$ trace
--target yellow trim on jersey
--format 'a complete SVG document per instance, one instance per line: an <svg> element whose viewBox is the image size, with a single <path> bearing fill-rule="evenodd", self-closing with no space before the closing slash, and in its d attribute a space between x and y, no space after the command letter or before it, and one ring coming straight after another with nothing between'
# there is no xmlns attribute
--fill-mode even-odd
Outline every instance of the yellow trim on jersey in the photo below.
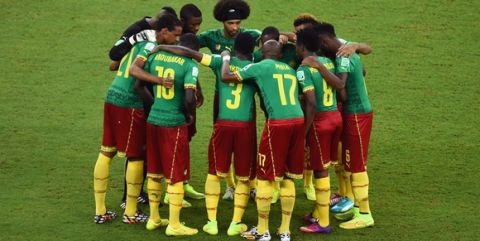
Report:
<svg viewBox="0 0 480 241"><path fill-rule="evenodd" d="M203 54L202 58L200 62L200 64L204 65L205 66L210 66L212 60L212 56L207 54Z"/></svg>
<svg viewBox="0 0 480 241"><path fill-rule="evenodd" d="M243 81L243 80L242 76L237 72L239 71L237 71L233 72L233 73L235 77L238 81Z"/></svg>
<svg viewBox="0 0 480 241"><path fill-rule="evenodd" d="M116 152L117 150L117 148L113 146L113 147L104 146L102 145L100 149L101 151L106 152L113 153L111 152Z"/></svg>
<svg viewBox="0 0 480 241"><path fill-rule="evenodd" d="M187 89L196 89L196 85L194 84L184 84L184 88Z"/></svg>
<svg viewBox="0 0 480 241"><path fill-rule="evenodd" d="M141 55L138 55L136 56L144 61L147 61L147 58Z"/></svg>
<svg viewBox="0 0 480 241"><path fill-rule="evenodd" d="M314 87L312 86L307 86L309 87L305 87L303 90L303 93L305 93L309 91L313 91L314 89Z"/></svg>

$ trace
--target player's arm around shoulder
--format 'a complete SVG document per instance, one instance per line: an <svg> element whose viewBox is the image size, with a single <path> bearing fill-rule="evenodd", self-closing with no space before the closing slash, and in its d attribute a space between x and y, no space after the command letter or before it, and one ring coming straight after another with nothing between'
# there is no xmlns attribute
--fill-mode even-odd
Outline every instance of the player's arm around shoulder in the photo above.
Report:
<svg viewBox="0 0 480 241"><path fill-rule="evenodd" d="M241 76L236 73L231 72L229 66L230 68L230 52L228 51L224 51L221 53L222 59L221 78L223 82L230 83L240 83L243 81L242 80Z"/></svg>

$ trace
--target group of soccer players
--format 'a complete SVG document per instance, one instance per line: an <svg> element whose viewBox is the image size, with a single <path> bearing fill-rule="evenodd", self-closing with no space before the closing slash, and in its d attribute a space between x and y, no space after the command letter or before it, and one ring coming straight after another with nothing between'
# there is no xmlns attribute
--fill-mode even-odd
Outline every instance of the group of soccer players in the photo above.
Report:
<svg viewBox="0 0 480 241"><path fill-rule="evenodd" d="M249 17L250 9L244 0L219 0L214 9L214 18L223 24L223 28L208 30L197 35L202 21L201 11L194 4L186 4L181 11L179 20L172 8L164 7L156 17L145 17L128 28L110 52L111 64L109 69L118 71L105 97L103 141L94 171L94 189L96 208L95 223L104 223L115 219L116 213L106 208L105 201L110 163L115 154L126 157L125 180L125 209L122 220L125 224L146 222L146 228L151 231L166 225L165 233L169 236L195 235L199 230L186 226L180 219L181 208L190 206L183 197L205 198L208 222L203 226L203 231L211 235L218 235L217 210L220 194L220 179L228 179L227 197L233 197L234 203L233 215L227 232L229 236L240 235L248 239L271 240L269 229L270 205L279 199L281 203L282 221L277 233L282 241L291 240L290 223L296 197L294 179L304 179L304 191L308 199L315 200L312 212L304 216L305 225L299 231L313 233L331 233L330 213L343 222L339 226L345 229L365 228L375 225L369 207L368 193L367 156L373 115L364 79L365 72L358 53L368 54L372 51L367 44L345 42L337 37L331 24L319 21L311 14L302 14L294 20L295 33L281 32L275 27L267 27L263 31L240 28L241 21ZM214 126L208 149L208 172L205 184L205 194L197 192L188 182L190 175L190 159L189 142L195 133L196 108L201 106L204 98L198 77L199 72L198 63L208 67L215 73ZM255 196L258 218L258 224L249 228L241 221L251 196ZM255 94L259 97L261 107L266 117L264 129L257 149ZM161 219L159 210L162 194L162 181L167 185L165 202L169 204L169 219ZM331 196L328 167L334 166L340 193ZM148 200L142 195L143 181L147 180L147 190L150 215L143 213L137 207L137 202ZM212 54L198 52L206 46ZM238 180L235 186L233 176Z"/></svg>

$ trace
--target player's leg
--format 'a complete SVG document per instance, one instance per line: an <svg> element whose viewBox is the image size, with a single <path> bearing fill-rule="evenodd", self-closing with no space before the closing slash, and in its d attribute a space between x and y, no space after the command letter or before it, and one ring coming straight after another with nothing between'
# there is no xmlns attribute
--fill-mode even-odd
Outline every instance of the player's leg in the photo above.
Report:
<svg viewBox="0 0 480 241"><path fill-rule="evenodd" d="M188 181L185 181L184 184L184 189L185 197L191 198L194 199L201 199L205 198L204 194L197 191L194 188ZM196 108L195 110L193 123L190 125L188 127L189 141L191 141L191 140L196 133L197 132L196 123Z"/></svg>
<svg viewBox="0 0 480 241"><path fill-rule="evenodd" d="M303 176L304 188L304 195L305 193L307 199L311 201L315 201L316 198L315 193L315 189L313 183L313 171L309 164L310 154L310 150L307 146L305 149L304 172Z"/></svg>
<svg viewBox="0 0 480 241"><path fill-rule="evenodd" d="M348 135L347 141L348 143L348 151L350 155L350 161L349 166L352 173L351 182L352 180L352 188L356 203L359 207L358 211L355 215L352 220L340 224L340 227L346 229L355 229L369 227L374 225L374 221L369 206L368 192L369 180L366 168L368 157L368 149L372 124L373 114L371 113L367 113L363 114L352 114L347 116L346 131Z"/></svg>

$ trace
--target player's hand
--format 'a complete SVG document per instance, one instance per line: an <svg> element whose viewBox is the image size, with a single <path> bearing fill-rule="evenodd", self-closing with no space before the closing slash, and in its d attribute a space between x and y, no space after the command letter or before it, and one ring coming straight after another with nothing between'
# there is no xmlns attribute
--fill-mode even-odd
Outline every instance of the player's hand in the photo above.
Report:
<svg viewBox="0 0 480 241"><path fill-rule="evenodd" d="M225 50L221 52L221 57L223 58L225 56L230 56L230 51L226 50Z"/></svg>
<svg viewBox="0 0 480 241"><path fill-rule="evenodd" d="M186 124L189 125L193 124L194 120L194 116L189 114L186 114Z"/></svg>
<svg viewBox="0 0 480 241"><path fill-rule="evenodd" d="M198 108L202 106L204 102L204 98L203 93L202 91L197 89L196 93L195 91L196 103L196 107Z"/></svg>
<svg viewBox="0 0 480 241"><path fill-rule="evenodd" d="M169 77L167 78L162 78L161 85L162 85L166 88L168 89L172 88L173 84L173 79Z"/></svg>
<svg viewBox="0 0 480 241"><path fill-rule="evenodd" d="M344 57L348 58L349 57L354 53L356 52L357 48L355 44L345 44L341 46L337 52L336 55L340 57Z"/></svg>
<svg viewBox="0 0 480 241"><path fill-rule="evenodd" d="M156 34L155 30L147 29L148 30L144 30L134 35L129 38L129 42L133 45L138 42L147 41L155 42L156 40Z"/></svg>
<svg viewBox="0 0 480 241"><path fill-rule="evenodd" d="M281 43L283 45L287 44L289 39L288 40L288 36L284 35L280 35L279 38L279 43Z"/></svg>

